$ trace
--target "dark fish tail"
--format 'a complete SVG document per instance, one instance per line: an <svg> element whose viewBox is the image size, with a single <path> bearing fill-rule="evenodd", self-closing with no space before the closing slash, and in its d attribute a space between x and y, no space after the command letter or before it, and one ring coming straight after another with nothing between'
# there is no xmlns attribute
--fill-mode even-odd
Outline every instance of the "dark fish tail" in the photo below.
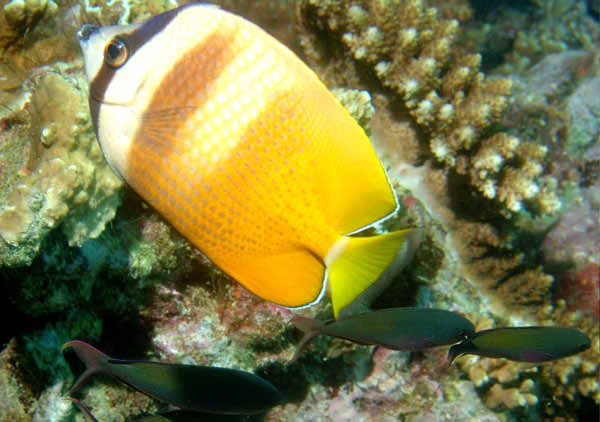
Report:
<svg viewBox="0 0 600 422"><path fill-rule="evenodd" d="M456 359L468 353L469 351L468 340L465 340L462 342L454 345L450 347L447 356L448 366L452 365Z"/></svg>
<svg viewBox="0 0 600 422"><path fill-rule="evenodd" d="M297 360L299 356L313 338L321 334L321 329L325 323L318 320L295 315L290 322L297 328L304 332L304 336L300 341L292 358L289 363L293 363Z"/></svg>
<svg viewBox="0 0 600 422"><path fill-rule="evenodd" d="M84 342L79 340L74 340L66 343L62 346L61 351L63 351L67 348L72 348L75 352L81 361L85 364L86 368L85 370L76 381L67 394L71 395L76 392L88 381L90 377L97 373L105 371L104 365L110 358L99 350Z"/></svg>
<svg viewBox="0 0 600 422"><path fill-rule="evenodd" d="M90 410L84 403L77 399L71 397L67 397L64 399L69 400L75 404L79 409L82 413L84 413L89 420L91 422L98 422L98 421L93 415Z"/></svg>

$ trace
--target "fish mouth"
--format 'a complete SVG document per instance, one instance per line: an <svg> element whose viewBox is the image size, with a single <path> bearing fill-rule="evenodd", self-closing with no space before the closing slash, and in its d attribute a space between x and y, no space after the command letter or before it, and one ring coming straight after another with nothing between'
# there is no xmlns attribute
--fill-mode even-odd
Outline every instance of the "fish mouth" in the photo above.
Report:
<svg viewBox="0 0 600 422"><path fill-rule="evenodd" d="M88 24L84 24L76 33L78 41L81 43L86 41L96 32L97 32L100 27Z"/></svg>

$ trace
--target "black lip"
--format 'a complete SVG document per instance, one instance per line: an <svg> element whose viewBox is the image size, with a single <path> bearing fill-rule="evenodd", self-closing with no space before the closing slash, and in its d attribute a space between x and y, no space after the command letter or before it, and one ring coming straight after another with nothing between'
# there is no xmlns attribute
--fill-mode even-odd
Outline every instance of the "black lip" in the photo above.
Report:
<svg viewBox="0 0 600 422"><path fill-rule="evenodd" d="M88 24L84 24L77 32L77 37L79 42L87 41L90 37L93 34L98 31L99 27L97 26L92 25Z"/></svg>

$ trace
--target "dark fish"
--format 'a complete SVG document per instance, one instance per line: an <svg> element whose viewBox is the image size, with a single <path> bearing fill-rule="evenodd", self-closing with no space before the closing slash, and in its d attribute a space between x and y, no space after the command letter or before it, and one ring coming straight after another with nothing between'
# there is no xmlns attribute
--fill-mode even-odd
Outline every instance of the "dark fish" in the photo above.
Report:
<svg viewBox="0 0 600 422"><path fill-rule="evenodd" d="M423 308L391 308L362 313L337 320L321 321L298 316L294 316L291 321L295 326L305 332L292 361L296 359L305 346L316 336L322 334L341 338L362 344L375 344L395 350L413 351L456 343L474 332L474 326L470 321L458 314L447 310Z"/></svg>
<svg viewBox="0 0 600 422"><path fill-rule="evenodd" d="M451 364L456 358L466 354L471 354L495 358L503 358L515 361L538 363L563 358L584 351L590 347L590 340L584 333L572 328L555 326L551 327L519 327L499 328L484 330L468 336L464 341L451 347L448 354L448 360Z"/></svg>
<svg viewBox="0 0 600 422"><path fill-rule="evenodd" d="M240 370L192 365L174 364L137 360L123 360L113 359L86 343L76 340L64 344L62 349L72 348L86 366L86 370L78 379L69 392L69 396L78 391L91 376L97 373L102 373L110 375L135 389L156 399L186 410L219 414L254 414L263 412L282 402L282 395L271 383L251 373Z"/></svg>

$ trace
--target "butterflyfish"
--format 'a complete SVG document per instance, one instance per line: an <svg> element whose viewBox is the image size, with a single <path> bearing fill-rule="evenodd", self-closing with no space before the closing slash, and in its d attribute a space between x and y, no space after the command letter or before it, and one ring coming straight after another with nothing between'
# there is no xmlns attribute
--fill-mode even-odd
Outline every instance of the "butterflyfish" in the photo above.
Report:
<svg viewBox="0 0 600 422"><path fill-rule="evenodd" d="M435 347L454 344L475 332L474 325L466 318L454 312L441 309L421 308L394 308L369 311L351 316L328 321L320 321L295 315L290 322L305 333L291 361L295 361L305 346L317 335L327 335L345 339L361 344L376 344L392 350L415 351Z"/></svg>
<svg viewBox="0 0 600 422"><path fill-rule="evenodd" d="M101 148L109 165L146 201L216 265L255 294L277 304L293 308L317 303L329 285L335 315L372 284L394 259L407 230L367 237L349 236L395 213L399 203L367 135L313 72L295 54L256 25L240 17L210 5L188 4L134 25L98 27L85 25L77 32L88 78L91 116Z"/></svg>
<svg viewBox="0 0 600 422"><path fill-rule="evenodd" d="M450 364L457 358L466 354L470 354L494 358L502 358L515 361L538 363L564 358L584 351L589 348L591 343L589 337L577 329L558 326L534 326L530 327L514 327L498 328L480 331L468 336L461 342L451 347L448 354L448 360Z"/></svg>
<svg viewBox="0 0 600 422"><path fill-rule="evenodd" d="M87 368L76 381L68 393L69 397L76 392L94 375L98 373L109 375L137 390L160 401L166 402L181 409L208 413L237 415L262 413L282 402L282 396L278 389L264 379L251 373L234 369L194 365L174 364L151 361L113 359L85 342L74 340L64 344L61 350L72 349Z"/></svg>

